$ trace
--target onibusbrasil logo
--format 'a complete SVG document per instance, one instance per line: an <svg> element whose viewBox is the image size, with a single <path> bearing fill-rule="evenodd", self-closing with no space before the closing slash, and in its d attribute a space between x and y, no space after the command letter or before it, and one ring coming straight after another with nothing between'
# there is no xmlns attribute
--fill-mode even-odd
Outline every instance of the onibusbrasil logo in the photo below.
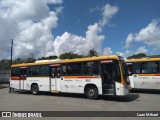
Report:
<svg viewBox="0 0 160 120"><path fill-rule="evenodd" d="M2 112L2 117L42 117L42 114L38 112Z"/></svg>

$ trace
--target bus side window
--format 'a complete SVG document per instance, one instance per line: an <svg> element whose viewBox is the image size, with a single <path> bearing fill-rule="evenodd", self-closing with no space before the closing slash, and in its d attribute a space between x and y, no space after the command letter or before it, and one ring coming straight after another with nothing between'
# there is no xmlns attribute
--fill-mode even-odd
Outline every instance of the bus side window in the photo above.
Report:
<svg viewBox="0 0 160 120"><path fill-rule="evenodd" d="M73 74L72 71L73 73L72 66L68 65L67 65L67 74Z"/></svg>
<svg viewBox="0 0 160 120"><path fill-rule="evenodd" d="M19 77L20 75L20 68L18 67L12 67L11 72L11 76L14 77Z"/></svg>
<svg viewBox="0 0 160 120"><path fill-rule="evenodd" d="M99 61L90 61L88 62L83 62L83 74L92 75L99 75L100 71L99 72L100 65Z"/></svg>
<svg viewBox="0 0 160 120"><path fill-rule="evenodd" d="M67 65L66 64L62 64L62 74L65 75L67 74L66 68L67 70Z"/></svg>
<svg viewBox="0 0 160 120"><path fill-rule="evenodd" d="M39 66L30 66L28 72L30 77L31 76L38 76L39 74Z"/></svg>
<svg viewBox="0 0 160 120"><path fill-rule="evenodd" d="M158 66L157 62L143 62L142 65L142 73L157 73L158 71Z"/></svg>
<svg viewBox="0 0 160 120"><path fill-rule="evenodd" d="M129 75L132 75L133 73L133 64L129 64L128 67L128 71Z"/></svg>
<svg viewBox="0 0 160 120"><path fill-rule="evenodd" d="M39 71L40 75L41 76L49 76L49 65L44 65L40 66L40 73Z"/></svg>
<svg viewBox="0 0 160 120"><path fill-rule="evenodd" d="M141 72L141 63L140 62L138 63L133 63L133 71L134 69L133 73L138 74L142 73Z"/></svg>
<svg viewBox="0 0 160 120"><path fill-rule="evenodd" d="M67 66L67 75L82 75L82 62L77 62L73 63L68 63Z"/></svg>
<svg viewBox="0 0 160 120"><path fill-rule="evenodd" d="M83 74L87 75L88 73L89 75L89 67L88 62L83 62Z"/></svg>

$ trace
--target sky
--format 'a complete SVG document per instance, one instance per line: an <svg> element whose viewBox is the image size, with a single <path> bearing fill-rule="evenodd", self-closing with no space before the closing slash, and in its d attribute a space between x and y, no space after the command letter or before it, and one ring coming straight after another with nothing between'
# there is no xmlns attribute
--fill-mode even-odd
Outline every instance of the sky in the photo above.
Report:
<svg viewBox="0 0 160 120"><path fill-rule="evenodd" d="M44 56L57 55L57 56L63 53L72 51L75 53L83 55L87 55L89 50L93 49L97 51L99 55L119 55L125 57L140 53L144 53L148 55L155 55L160 54L160 6L159 8L160 2L159 0L0 0L0 59L9 59L10 55L11 39L14 39L13 52L13 58L28 58L33 54L35 58L43 57Z"/></svg>

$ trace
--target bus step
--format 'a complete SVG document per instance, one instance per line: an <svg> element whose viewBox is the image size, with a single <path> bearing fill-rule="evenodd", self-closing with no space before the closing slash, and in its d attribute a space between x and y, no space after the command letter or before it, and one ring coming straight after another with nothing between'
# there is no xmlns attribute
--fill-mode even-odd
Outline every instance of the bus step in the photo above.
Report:
<svg viewBox="0 0 160 120"><path fill-rule="evenodd" d="M104 94L114 95L114 89L104 89L103 91L103 95Z"/></svg>
<svg viewBox="0 0 160 120"><path fill-rule="evenodd" d="M114 89L114 85L112 85L104 84L103 87L105 89Z"/></svg>

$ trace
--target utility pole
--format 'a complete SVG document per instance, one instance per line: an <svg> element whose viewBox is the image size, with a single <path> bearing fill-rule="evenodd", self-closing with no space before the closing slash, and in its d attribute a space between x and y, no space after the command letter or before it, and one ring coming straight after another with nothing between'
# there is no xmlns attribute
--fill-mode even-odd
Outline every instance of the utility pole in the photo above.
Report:
<svg viewBox="0 0 160 120"><path fill-rule="evenodd" d="M11 69L12 62L12 58L13 46L13 39L11 39L11 58L10 67ZM11 88L10 84L9 87L9 92L13 91L14 89L15 88Z"/></svg>
<svg viewBox="0 0 160 120"><path fill-rule="evenodd" d="M13 48L13 39L11 39L11 66L12 64L12 60Z"/></svg>
<svg viewBox="0 0 160 120"><path fill-rule="evenodd" d="M34 54L33 53L30 54L31 56L32 61L33 59Z"/></svg>

